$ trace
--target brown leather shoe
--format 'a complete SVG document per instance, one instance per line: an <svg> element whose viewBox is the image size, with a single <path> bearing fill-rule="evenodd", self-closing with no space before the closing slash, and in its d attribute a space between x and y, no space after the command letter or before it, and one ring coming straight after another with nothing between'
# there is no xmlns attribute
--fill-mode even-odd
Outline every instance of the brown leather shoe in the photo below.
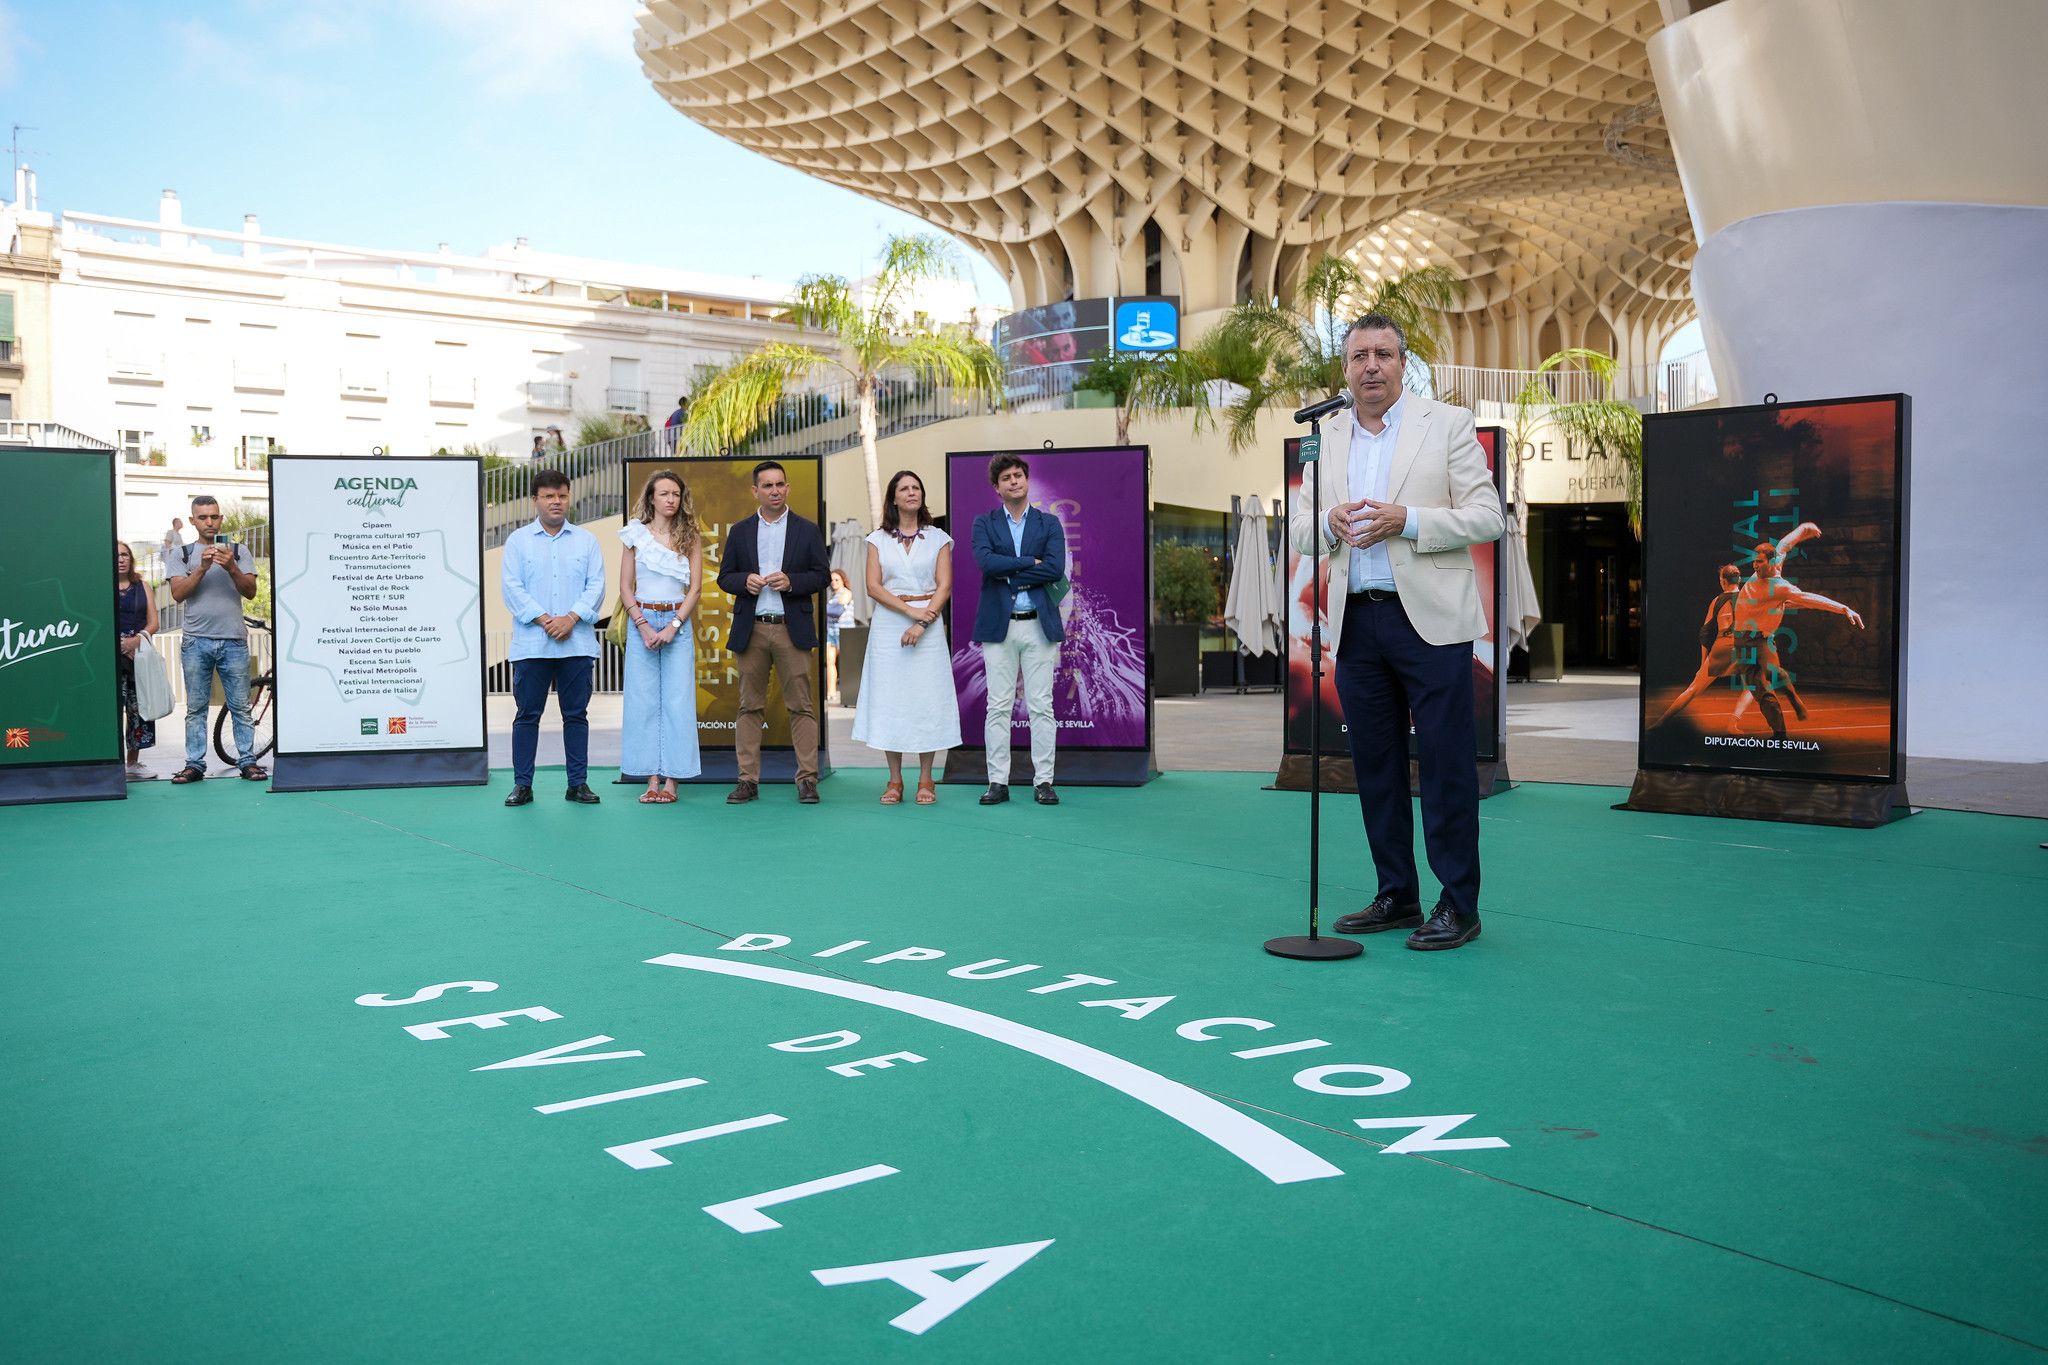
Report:
<svg viewBox="0 0 2048 1365"><path fill-rule="evenodd" d="M816 780L799 779L797 783L797 798L800 804L818 804L820 800L818 786Z"/></svg>
<svg viewBox="0 0 2048 1365"><path fill-rule="evenodd" d="M744 804L756 800L759 795L758 784L753 781L741 779L727 796L726 803L730 805Z"/></svg>

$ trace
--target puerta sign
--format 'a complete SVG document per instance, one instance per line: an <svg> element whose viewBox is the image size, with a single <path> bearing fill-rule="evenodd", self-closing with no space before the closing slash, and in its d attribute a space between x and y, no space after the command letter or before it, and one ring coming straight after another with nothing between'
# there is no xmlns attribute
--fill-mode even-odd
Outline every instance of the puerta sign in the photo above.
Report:
<svg viewBox="0 0 2048 1365"><path fill-rule="evenodd" d="M0 746L0 773L35 767L118 762L122 756L117 693L114 558L114 473L112 452L26 449L7 452L5 467L20 508L32 510L33 524L0 539Z"/></svg>
<svg viewBox="0 0 2048 1365"><path fill-rule="evenodd" d="M1145 667L1149 645L1149 591L1146 532L1148 451L1142 447L1019 451L1029 465L1031 505L1059 519L1065 536L1070 591L1059 605L1065 635L1053 687L1060 750L1149 750L1151 713ZM1002 507L986 471L997 451L947 455L947 521L953 539L954 584L949 635L964 748L982 748L987 692L980 646L972 640L972 625L983 582L971 546L974 518ZM1028 747L1031 736L1020 686L1012 719L1012 744Z"/></svg>
<svg viewBox="0 0 2048 1365"><path fill-rule="evenodd" d="M277 623L278 743L280 755L482 750L484 743L481 607L481 465L476 459L276 456L270 463Z"/></svg>

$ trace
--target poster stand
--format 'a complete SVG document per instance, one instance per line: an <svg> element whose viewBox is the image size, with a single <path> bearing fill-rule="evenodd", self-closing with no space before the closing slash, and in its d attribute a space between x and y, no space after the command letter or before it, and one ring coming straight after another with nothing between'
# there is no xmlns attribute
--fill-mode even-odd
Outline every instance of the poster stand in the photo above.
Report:
<svg viewBox="0 0 2048 1365"><path fill-rule="evenodd" d="M277 641L277 747L270 766L272 793L487 784L489 779L482 616L483 551L482 459L474 456L424 457L277 455L269 463L272 518L271 573ZM413 693L396 683L344 683L346 665L407 669ZM469 683L466 662L474 669L473 710L435 690L435 684ZM470 599L450 612L451 600L433 598L430 588L450 586ZM473 742L442 744L412 743L452 731ZM436 650L461 649L452 667L432 661ZM421 664L368 664L370 658L414 658ZM474 515L474 528L457 524L450 512ZM327 537L325 558L314 562L317 536Z"/></svg>
<svg viewBox="0 0 2048 1365"><path fill-rule="evenodd" d="M1483 800L1514 788L1506 754L1506 670L1508 653L1497 626L1504 612L1504 573L1497 559L1497 541L1490 596L1485 603L1490 632L1484 644L1491 650L1491 702L1491 731L1475 716L1477 794ZM1273 781L1265 790L1308 791L1311 779L1310 749L1295 742L1293 727L1283 715L1283 753ZM1339 793L1356 793L1356 779L1348 749L1325 749L1320 767L1321 789ZM1497 491L1506 507L1506 431L1497 425L1475 428L1487 456ZM1284 482L1290 499L1298 495L1299 438L1287 438L1283 462ZM1293 656L1298 639L1289 633L1282 691L1291 694L1295 677L1308 671L1304 664L1297 669ZM1421 795L1419 765L1410 746L1409 781L1410 795ZM1295 557L1291 547L1283 530L1283 554Z"/></svg>
<svg viewBox="0 0 2048 1365"><path fill-rule="evenodd" d="M1077 647L1075 617L1070 620L1055 685L1057 707L1062 681L1084 667L1099 669L1092 690L1099 694L1114 680L1133 700L1142 687L1142 741L1129 744L1091 744L1063 722L1056 750L1057 783L1064 786L1141 786L1157 777L1150 653L1151 558L1146 538L1150 501L1150 450L1144 446L1056 447L1048 443L1041 448L1015 448L1032 466L1032 504L1060 517L1068 537L1069 570L1076 595L1086 592L1104 615L1101 633L1134 650L1140 663L1119 669ZM954 593L946 609L949 645L954 651L956 688L962 683L962 654L971 632L982 580L969 543L975 516L1000 505L986 476L988 462L1004 450L949 451L946 457L947 520L954 536ZM941 781L956 786L988 784L983 711L961 704L961 744L947 752ZM1011 785L1029 785L1033 769L1028 744L1011 744ZM1091 578L1087 563L1112 559L1111 545L1124 549L1128 572L1120 585L1106 567ZM1071 504L1072 515L1088 522L1085 550L1066 509ZM1125 539L1118 540L1103 523L1122 517Z"/></svg>
<svg viewBox="0 0 2048 1365"><path fill-rule="evenodd" d="M35 534L17 533L0 546L0 603L8 628L0 644L0 721L5 747L0 750L0 806L127 798L116 673L117 589L109 547L115 538L115 451L77 448L13 448L7 453L7 467L19 506L34 510Z"/></svg>
<svg viewBox="0 0 2048 1365"><path fill-rule="evenodd" d="M755 512L749 489L755 457L675 455L626 460L621 467L621 526L633 517L639 494L648 477L665 468L679 473L691 491L705 538L703 563L705 579L698 604L696 633L699 688L699 774L679 781L680 785L728 785L738 781L738 758L734 743L738 690L736 666L721 667L733 600L715 582L727 529ZM822 536L830 532L824 504L823 461L817 456L777 456L791 482L790 508L818 524ZM793 744L768 740L779 726L787 734L787 721L777 694L771 690L760 760L760 781L764 786L795 783L798 763ZM821 648L811 651L811 683L819 731L817 764L820 782L834 774L823 684L823 593L814 598L814 623ZM645 785L648 776L622 770L612 785ZM619 583L607 586L607 611L619 601ZM816 495L799 504L799 490L808 480Z"/></svg>
<svg viewBox="0 0 2048 1365"><path fill-rule="evenodd" d="M1639 714L1638 769L1619 810L1875 829L1912 813L1906 785L1905 685L1907 542L1910 400L1903 393L1785 403L1770 393L1761 405L1646 416L1643 460L1644 676ZM1798 719L1771 718L1772 738L1724 720L1694 723L1709 683L1737 692L1737 706L1793 706ZM1723 562L1735 577L1700 625L1698 600L1704 569ZM1826 636L1827 624L1858 645L1809 669L1800 663ZM1666 696L1697 665L1696 681L1673 701Z"/></svg>

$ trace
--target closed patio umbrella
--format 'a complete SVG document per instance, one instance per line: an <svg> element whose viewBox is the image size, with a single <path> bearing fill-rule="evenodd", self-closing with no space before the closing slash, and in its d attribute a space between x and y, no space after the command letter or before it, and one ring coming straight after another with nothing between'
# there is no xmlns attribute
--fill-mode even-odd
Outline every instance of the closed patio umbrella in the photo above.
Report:
<svg viewBox="0 0 2048 1365"><path fill-rule="evenodd" d="M866 590L866 534L857 520L849 518L833 525L830 536L830 567L845 574L852 598L841 622L842 626L863 626L869 623L873 607Z"/></svg>
<svg viewBox="0 0 2048 1365"><path fill-rule="evenodd" d="M1269 546L1263 497L1245 498L1233 552L1231 579L1226 594L1225 621L1248 655L1279 654L1282 647L1283 613L1281 588Z"/></svg>
<svg viewBox="0 0 2048 1365"><path fill-rule="evenodd" d="M1527 648L1534 628L1542 619L1540 604L1518 518L1511 514L1506 519L1505 532L1502 539L1503 595L1504 626L1508 648Z"/></svg>

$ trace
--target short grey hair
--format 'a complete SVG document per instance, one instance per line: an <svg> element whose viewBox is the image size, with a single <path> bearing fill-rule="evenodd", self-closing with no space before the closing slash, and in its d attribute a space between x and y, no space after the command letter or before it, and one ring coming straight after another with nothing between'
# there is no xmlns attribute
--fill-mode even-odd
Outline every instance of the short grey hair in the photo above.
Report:
<svg viewBox="0 0 2048 1365"><path fill-rule="evenodd" d="M1370 312L1350 324L1345 336L1347 349L1350 335L1363 330L1388 330L1396 334L1400 356L1405 362L1409 350L1405 330L1394 319L1378 312Z"/></svg>

